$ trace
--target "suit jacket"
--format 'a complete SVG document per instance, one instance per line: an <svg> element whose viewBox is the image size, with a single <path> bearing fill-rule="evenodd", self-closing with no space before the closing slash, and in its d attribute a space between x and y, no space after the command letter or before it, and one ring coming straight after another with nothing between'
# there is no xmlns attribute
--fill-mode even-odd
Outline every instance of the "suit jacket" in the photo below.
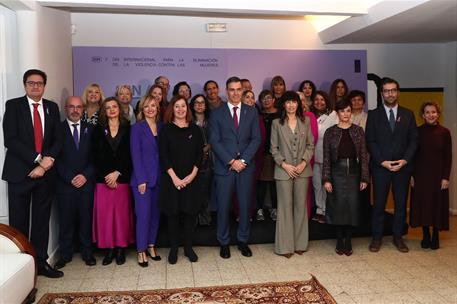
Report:
<svg viewBox="0 0 457 304"><path fill-rule="evenodd" d="M56 166L58 178L57 189L57 193L70 193L78 189L71 184L71 181L76 175L80 174L84 175L87 180L86 184L77 190L88 191L93 191L94 175L94 171L92 149L92 143L93 125L81 121L79 139L79 147L77 148L73 139L73 131L65 119L61 124L62 137L63 141L63 147L56 160Z"/></svg>
<svg viewBox="0 0 457 304"><path fill-rule="evenodd" d="M369 111L367 120L366 131L366 140L370 156L370 162L373 170L382 168L381 163L386 160L394 160L405 159L407 162L405 169L411 170L413 158L418 144L418 134L415 119L413 112L408 109L398 106L397 116L394 131L391 130L383 104L375 109Z"/></svg>
<svg viewBox="0 0 457 304"><path fill-rule="evenodd" d="M34 161L39 154L35 151L34 130L32 116L27 97L24 96L6 101L6 109L3 122L4 143L7 150L3 170L2 179L6 181L15 183L23 181L28 175L37 165ZM44 125L43 143L41 155L53 157L55 159L60 151L62 144L59 112L57 104L49 100L43 99ZM54 167L43 175L55 177L55 172Z"/></svg>
<svg viewBox="0 0 457 304"><path fill-rule="evenodd" d="M292 132L286 120L282 126L280 123L280 119L275 119L272 124L271 139L271 152L275 162L274 178L280 180L288 180L291 178L281 166L284 161L289 164L296 166L303 160L306 162L306 166L300 175L300 177L309 177L313 175L313 173L310 161L314 153L314 137L311 130L310 121L306 116L304 122L297 118L297 127L296 125L297 136Z"/></svg>
<svg viewBox="0 0 457 304"><path fill-rule="evenodd" d="M159 156L159 151L158 142L152 133L148 124L146 121L141 121L131 126L130 142L130 146L133 168L133 170L130 183L133 188L143 183L147 183L147 187L153 188L158 184L160 175ZM159 131L162 125L158 123L157 126Z"/></svg>
<svg viewBox="0 0 457 304"><path fill-rule="evenodd" d="M132 164L131 165L130 142L130 125L120 125L118 133L119 139L119 143L115 149L110 145L108 136L110 136L108 129L101 126L102 125L97 125L94 130L93 140L92 144L93 150L95 173L95 178L97 183L105 183L104 177L110 173L118 170L121 174L116 182L121 183L129 183L130 181Z"/></svg>
<svg viewBox="0 0 457 304"><path fill-rule="evenodd" d="M214 173L220 175L226 175L230 174L229 163L232 159L243 159L249 164L245 170L249 172L255 169L253 162L254 156L261 141L257 110L253 107L241 104L238 130L235 129L232 117L227 103L211 111L209 122L209 141L215 156Z"/></svg>

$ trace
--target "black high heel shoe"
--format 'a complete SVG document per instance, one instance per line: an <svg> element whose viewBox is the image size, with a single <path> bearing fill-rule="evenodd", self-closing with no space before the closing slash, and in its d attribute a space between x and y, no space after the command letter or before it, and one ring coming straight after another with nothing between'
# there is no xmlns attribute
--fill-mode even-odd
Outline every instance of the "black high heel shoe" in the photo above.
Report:
<svg viewBox="0 0 457 304"><path fill-rule="evenodd" d="M155 246L148 246L148 248L146 252L147 256L149 256L152 260L156 261L160 261L161 259L160 255L157 254Z"/></svg>
<svg viewBox="0 0 457 304"><path fill-rule="evenodd" d="M138 265L144 268L144 267L148 267L148 263L146 254L143 250L142 252L138 252Z"/></svg>

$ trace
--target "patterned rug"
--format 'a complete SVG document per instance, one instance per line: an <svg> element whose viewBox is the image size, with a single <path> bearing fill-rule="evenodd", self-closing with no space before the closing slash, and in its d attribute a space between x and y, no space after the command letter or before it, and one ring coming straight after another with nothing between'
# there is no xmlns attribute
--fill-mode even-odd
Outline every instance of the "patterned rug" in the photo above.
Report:
<svg viewBox="0 0 457 304"><path fill-rule="evenodd" d="M46 293L37 304L141 304L159 304L184 303L188 304L195 303L233 304L252 303L272 304L277 303L290 304L295 303L336 304L336 302L328 292L318 281L313 275L310 280L304 281L282 282L255 284L209 287L193 288L171 289L109 292L89 292L67 293Z"/></svg>

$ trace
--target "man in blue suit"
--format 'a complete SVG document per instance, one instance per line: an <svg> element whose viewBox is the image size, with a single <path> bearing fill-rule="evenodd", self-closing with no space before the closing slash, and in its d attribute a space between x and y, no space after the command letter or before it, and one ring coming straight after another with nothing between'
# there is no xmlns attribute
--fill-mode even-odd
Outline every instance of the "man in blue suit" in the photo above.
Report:
<svg viewBox="0 0 457 304"><path fill-rule="evenodd" d="M92 252L92 220L93 204L94 182L94 171L91 152L91 147L92 125L81 121L84 110L83 101L78 97L72 96L67 98L65 106L66 119L61 124L61 128L63 140L63 148L56 160L56 166L58 175L57 186L57 198L60 227L59 244L60 257L55 266L58 269L63 267L72 260L74 243L73 239L76 223L79 223L78 233L82 258L89 267L97 264Z"/></svg>
<svg viewBox="0 0 457 304"><path fill-rule="evenodd" d="M393 243L400 252L408 252L409 250L402 238L404 227L406 223L406 204L412 167L412 162L417 146L418 136L415 119L413 112L398 105L399 87L398 82L390 78L384 78L381 82L381 92L383 99L383 105L373 110L369 111L366 128L366 140L370 155L370 162L374 191L374 202L372 216L372 230L373 238L368 250L375 252L379 251L382 243L385 205L391 187L392 188L394 203Z"/></svg>
<svg viewBox="0 0 457 304"><path fill-rule="evenodd" d="M237 195L240 207L240 216L237 234L238 248L244 256L249 257L253 255L247 244L250 232L250 224L249 215L251 200L251 189L254 170L254 157L261 140L256 108L242 104L241 99L243 91L241 81L238 77L231 77L226 82L226 87L228 102L220 107L212 111L209 124L210 142L215 157L214 171L216 188L217 210L217 238L221 246L219 255L223 258L230 258L229 244L230 240L229 218L233 193Z"/></svg>

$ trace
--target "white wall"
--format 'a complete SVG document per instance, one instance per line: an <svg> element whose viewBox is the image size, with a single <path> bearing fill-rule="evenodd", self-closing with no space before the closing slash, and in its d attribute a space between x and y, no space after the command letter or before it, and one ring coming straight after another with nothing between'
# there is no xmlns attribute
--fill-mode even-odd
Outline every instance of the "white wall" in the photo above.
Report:
<svg viewBox="0 0 457 304"><path fill-rule="evenodd" d="M9 91L8 89L7 99L19 96L24 94L22 83L22 75L27 69L36 68L40 69L46 72L48 76L48 82L45 93L45 98L50 99L61 105L65 98L73 92L72 67L71 17L69 12L48 8L44 8L38 5L31 5L30 9L18 10L14 13L16 14L15 23L18 31L13 33L16 40L12 39L17 45L16 54L8 54L6 60L13 62L17 61L13 68L8 70L9 74L7 80ZM53 208L51 219L50 241L48 250L52 258L57 245L57 238L58 232L55 209ZM5 190L0 188L2 198L6 196ZM0 166L3 166L3 158ZM7 100L0 100L4 103ZM2 186L6 184L2 181ZM0 126L1 133L3 133Z"/></svg>
<svg viewBox="0 0 457 304"><path fill-rule="evenodd" d="M76 27L76 33L72 36L73 46L156 47L205 48L280 49L366 49L368 72L397 79L402 87L443 87L445 91L445 126L452 130L454 141L453 155L457 155L456 143L457 139L456 56L456 43L414 44L361 44L323 45L314 27L304 19L249 19L144 15L71 13L72 22ZM211 22L220 22L227 23L228 32L224 33L205 33L205 24ZM452 208L457 214L457 189L451 189ZM457 182L457 169L454 164L453 180ZM304 78L313 78L305 72Z"/></svg>

